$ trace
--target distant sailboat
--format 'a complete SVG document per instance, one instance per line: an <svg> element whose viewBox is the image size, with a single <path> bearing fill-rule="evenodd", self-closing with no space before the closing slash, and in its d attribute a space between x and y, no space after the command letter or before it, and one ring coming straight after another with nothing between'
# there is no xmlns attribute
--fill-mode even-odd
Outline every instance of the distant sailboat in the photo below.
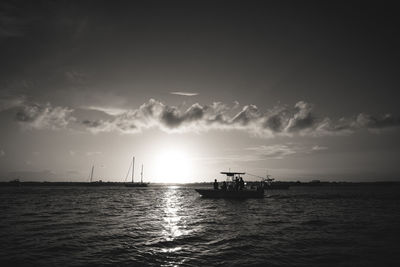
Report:
<svg viewBox="0 0 400 267"><path fill-rule="evenodd" d="M92 167L90 177L90 183L92 183L93 176L94 170L94 165L92 165Z"/></svg>
<svg viewBox="0 0 400 267"><path fill-rule="evenodd" d="M94 171L95 167L93 163L91 170L90 176L90 180L89 185L94 186L99 186L107 184L105 182L104 184L102 180L94 181L93 182Z"/></svg>
<svg viewBox="0 0 400 267"><path fill-rule="evenodd" d="M141 176L141 182L134 182L134 169L135 157L133 157L131 167L132 165L132 182L130 183L125 183L125 186L128 187L147 187L148 185L148 183L143 183L143 165L142 163ZM129 175L129 171L128 169L128 173Z"/></svg>

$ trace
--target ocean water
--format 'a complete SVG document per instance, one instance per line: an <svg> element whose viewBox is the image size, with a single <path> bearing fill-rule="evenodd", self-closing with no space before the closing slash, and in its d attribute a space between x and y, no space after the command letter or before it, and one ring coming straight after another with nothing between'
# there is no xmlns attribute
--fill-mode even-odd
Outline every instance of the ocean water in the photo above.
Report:
<svg viewBox="0 0 400 267"><path fill-rule="evenodd" d="M232 200L200 198L193 186L177 186L157 186L145 188L103 187L20 187L0 188L0 265L55 266L102 266L106 265L127 266L364 266L400 266L400 186L292 187L288 190L266 192L265 199Z"/></svg>

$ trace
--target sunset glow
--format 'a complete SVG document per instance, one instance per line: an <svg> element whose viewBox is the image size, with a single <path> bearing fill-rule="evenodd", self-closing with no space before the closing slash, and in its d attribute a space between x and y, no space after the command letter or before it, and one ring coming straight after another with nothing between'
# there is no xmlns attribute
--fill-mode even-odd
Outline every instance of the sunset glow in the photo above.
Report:
<svg viewBox="0 0 400 267"><path fill-rule="evenodd" d="M156 178L158 182L167 183L176 183L185 182L189 181L193 174L193 165L189 155L184 150L176 149L167 149L159 152L155 157L155 163L154 168Z"/></svg>
<svg viewBox="0 0 400 267"><path fill-rule="evenodd" d="M113 182L131 181L132 177L126 175L128 166L135 156L134 181L140 181L141 165L145 166L142 179L147 182L210 182L219 177L219 171L231 169L264 176L266 168L276 179L288 181L398 181L400 176L400 138L400 106L398 102L399 29L396 8L375 4L356 5L322 1L292 4L264 1L249 4L245 1L224 1L217 5L214 1L169 1L161 5L148 1L115 3L111 1L44 1L42 5L32 1L7 1L0 8L0 55L2 66L0 73L0 181L88 181L88 174L94 164L94 179Z"/></svg>

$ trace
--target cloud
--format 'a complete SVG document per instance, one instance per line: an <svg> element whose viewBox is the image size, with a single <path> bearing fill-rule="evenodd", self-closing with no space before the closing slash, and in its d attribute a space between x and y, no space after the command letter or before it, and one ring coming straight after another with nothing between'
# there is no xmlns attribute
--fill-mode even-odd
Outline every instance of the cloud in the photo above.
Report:
<svg viewBox="0 0 400 267"><path fill-rule="evenodd" d="M253 105L247 105L243 107L243 108L239 113L234 116L231 122L233 124L237 124L242 126L246 126L253 122L258 120L261 116L260 112L258 110L257 106Z"/></svg>
<svg viewBox="0 0 400 267"><path fill-rule="evenodd" d="M363 113L353 118L342 118L338 120L333 120L327 117L322 118L314 114L312 105L303 101L297 102L293 108L282 106L276 106L262 113L256 105L245 105L237 112L237 102L232 107L220 102L215 102L210 105L201 105L197 102L184 110L175 106L170 106L152 98L137 109L128 110L109 119L91 120L83 120L82 124L93 132L101 132L118 131L122 133L137 133L150 128L158 128L166 132L202 132L212 130L238 130L245 131L251 134L264 137L301 135L306 136L347 135L360 128L383 128L400 126L399 120L390 115L386 115L380 118L369 116Z"/></svg>
<svg viewBox="0 0 400 267"><path fill-rule="evenodd" d="M84 109L99 111L100 111L112 116L115 116L123 114L127 110L118 108L110 107L92 106L87 106L89 107L84 107Z"/></svg>
<svg viewBox="0 0 400 267"><path fill-rule="evenodd" d="M53 107L49 104L42 105L35 103L23 103L18 109L14 119L26 128L31 129L57 129L64 128L71 122L76 120L71 114L74 110L69 108L63 107Z"/></svg>
<svg viewBox="0 0 400 267"><path fill-rule="evenodd" d="M259 146L251 147L246 148L239 151L232 151L228 155L213 157L203 157L193 159L200 161L210 164L219 164L229 162L245 162L264 161L268 159L280 160L293 155L298 154L304 154L317 153L320 151L328 149L329 148L317 145L311 146L307 146L296 143L288 143L284 144L264 145Z"/></svg>
<svg viewBox="0 0 400 267"><path fill-rule="evenodd" d="M124 133L137 133L149 128L156 127L166 132L181 132L194 131L196 132L203 131L229 124L228 119L223 115L229 110L224 104L216 102L209 106L203 106L197 103L184 110L179 109L178 107L165 105L162 102L151 99L142 105L138 109L130 110L110 120L85 120L81 123L89 128L92 132L111 131L115 130Z"/></svg>
<svg viewBox="0 0 400 267"><path fill-rule="evenodd" d="M374 116L362 113L352 117L336 119L318 116L313 109L313 105L303 101L299 101L292 107L278 105L263 111L255 105L245 105L241 107L239 103L235 101L232 106L221 102L215 102L209 105L203 105L196 103L186 108L168 105L154 99L151 99L135 109L123 109L112 107L94 105L85 107L83 109L100 111L106 115L91 119L79 117L79 124L93 133L108 132L114 131L126 134L135 134L151 128L157 128L167 133L204 132L212 130L222 130L227 131L234 130L246 132L254 136L271 138L277 136L283 136L290 137L295 135L306 136L348 135L360 129L367 129L376 132L386 129L400 126L400 118L389 114L382 116ZM57 129L69 127L72 122L78 121L72 114L74 110L67 107L53 106L49 103L41 104L29 101L23 96L6 96L0 97L0 111L9 110L16 110L15 119L26 128L37 129Z"/></svg>
<svg viewBox="0 0 400 267"><path fill-rule="evenodd" d="M5 95L0 95L0 112L10 110L15 110L15 120L21 125L26 128L31 129L58 129L67 127L70 123L76 120L71 114L74 110L70 108L66 107L60 107L58 106L54 107L49 103L45 104L41 104L30 101L27 100L27 97L18 95L14 96L9 94Z"/></svg>
<svg viewBox="0 0 400 267"><path fill-rule="evenodd" d="M316 146L313 146L311 150L314 151L319 151L326 150L329 148L324 146L314 145Z"/></svg>
<svg viewBox="0 0 400 267"><path fill-rule="evenodd" d="M13 108L22 106L25 103L26 99L24 96L18 96L6 95L2 95L4 96L0 96L0 112L3 111L8 110Z"/></svg>
<svg viewBox="0 0 400 267"><path fill-rule="evenodd" d="M175 92L170 92L170 94L184 96L195 96L199 95L198 93L194 92L188 92L174 91Z"/></svg>
<svg viewBox="0 0 400 267"><path fill-rule="evenodd" d="M299 131L313 127L316 123L314 117L311 112L312 110L312 106L304 101L300 101L296 103L295 108L295 112L292 118L290 118L287 125L285 130L288 132L294 132Z"/></svg>
<svg viewBox="0 0 400 267"><path fill-rule="evenodd" d="M166 127L170 129L174 129L179 127L184 124L187 124L192 122L201 121L204 115L205 111L202 106L198 104L194 104L185 111L180 113L180 110L175 107L163 106L160 116L160 120L162 124Z"/></svg>
<svg viewBox="0 0 400 267"><path fill-rule="evenodd" d="M288 143L286 144L278 144L266 146L266 145L259 146L246 148L246 150L252 151L256 153L261 159L282 159L288 156L301 153L306 153L307 154L328 149L327 147L316 145L309 147L298 144L292 143Z"/></svg>
<svg viewBox="0 0 400 267"><path fill-rule="evenodd" d="M253 151L264 158L273 159L282 159L286 156L291 155L297 153L296 149L295 148L288 145L283 145L280 144L276 145L265 146L251 147L246 149L252 151Z"/></svg>
<svg viewBox="0 0 400 267"><path fill-rule="evenodd" d="M79 71L71 70L72 71L68 71L64 72L65 79L69 82L73 84L79 84L81 85L86 83L87 77L85 73Z"/></svg>
<svg viewBox="0 0 400 267"><path fill-rule="evenodd" d="M100 155L103 153L99 151L88 151L87 153L86 151L86 156L91 157L91 156Z"/></svg>
<svg viewBox="0 0 400 267"><path fill-rule="evenodd" d="M6 154L4 150L2 148L0 151L0 157L4 157Z"/></svg>
<svg viewBox="0 0 400 267"><path fill-rule="evenodd" d="M376 129L380 129L400 126L400 118L395 118L392 114L387 114L383 115L385 116L377 117L363 113L360 113L357 117L355 122L356 126L356 127L363 128Z"/></svg>

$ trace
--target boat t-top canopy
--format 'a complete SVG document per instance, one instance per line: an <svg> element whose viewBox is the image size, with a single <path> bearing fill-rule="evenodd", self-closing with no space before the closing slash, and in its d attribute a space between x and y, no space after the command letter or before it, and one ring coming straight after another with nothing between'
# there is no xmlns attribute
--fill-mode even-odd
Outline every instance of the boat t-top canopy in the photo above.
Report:
<svg viewBox="0 0 400 267"><path fill-rule="evenodd" d="M221 172L219 173L227 175L227 177L231 177L229 178L233 181L237 178L241 178L240 175L244 175L246 173L242 172Z"/></svg>
<svg viewBox="0 0 400 267"><path fill-rule="evenodd" d="M221 172L219 173L224 174L230 177L232 177L236 175L243 175L246 173L242 172Z"/></svg>

